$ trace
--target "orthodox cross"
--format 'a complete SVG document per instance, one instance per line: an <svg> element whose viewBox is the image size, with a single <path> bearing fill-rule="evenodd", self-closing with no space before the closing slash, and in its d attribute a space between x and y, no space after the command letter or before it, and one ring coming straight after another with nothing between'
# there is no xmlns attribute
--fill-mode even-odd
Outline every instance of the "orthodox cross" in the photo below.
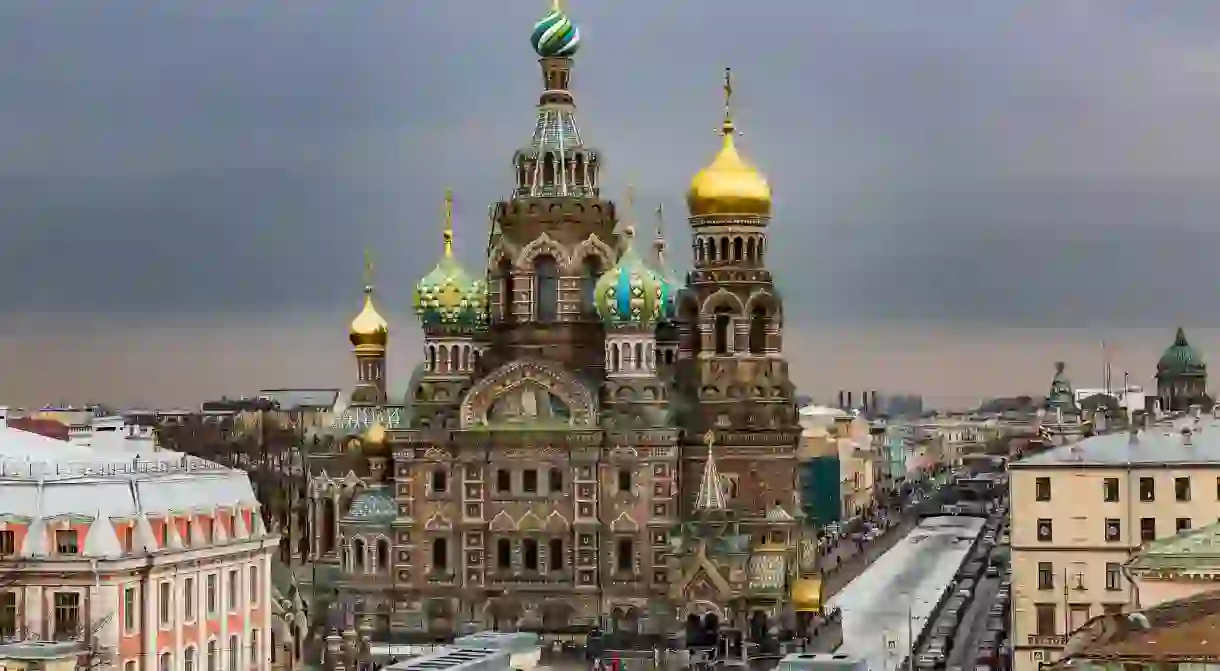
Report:
<svg viewBox="0 0 1220 671"><path fill-rule="evenodd" d="M453 231L452 226L453 204L453 192L451 188L447 188L445 192L444 219L444 230L443 234L444 246L444 254L445 258L452 258L453 254Z"/></svg>
<svg viewBox="0 0 1220 671"><path fill-rule="evenodd" d="M731 107L733 90L731 68L725 67L723 87L724 99L724 118L721 126L718 130L719 133L726 136L737 134L733 120Z"/></svg>
<svg viewBox="0 0 1220 671"><path fill-rule="evenodd" d="M371 251L370 249L366 248L363 253L363 283L367 290L371 289L373 281L373 277L374 269Z"/></svg>

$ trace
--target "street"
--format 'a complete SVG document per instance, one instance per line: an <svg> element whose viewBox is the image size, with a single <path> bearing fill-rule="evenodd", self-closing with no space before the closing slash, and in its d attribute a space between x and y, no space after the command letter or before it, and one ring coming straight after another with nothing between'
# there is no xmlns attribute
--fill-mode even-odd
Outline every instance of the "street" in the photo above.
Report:
<svg viewBox="0 0 1220 671"><path fill-rule="evenodd" d="M984 578L977 587L971 603L963 617L954 638L952 651L949 653L947 666L974 666L974 660L980 639L986 630L989 609L996 599L1000 582L998 578Z"/></svg>
<svg viewBox="0 0 1220 671"><path fill-rule="evenodd" d="M906 657L911 645L910 635L918 636L944 589L950 582L984 523L982 519L970 517L937 517L924 520L828 602L828 608L842 608L844 644L840 651L862 658L870 669L894 668Z"/></svg>

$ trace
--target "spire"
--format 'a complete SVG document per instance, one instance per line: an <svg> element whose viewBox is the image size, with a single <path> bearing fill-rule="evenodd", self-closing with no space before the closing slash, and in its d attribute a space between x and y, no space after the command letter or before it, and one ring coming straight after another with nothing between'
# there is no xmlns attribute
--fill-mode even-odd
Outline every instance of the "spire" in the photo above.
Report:
<svg viewBox="0 0 1220 671"><path fill-rule="evenodd" d="M726 145L732 143L732 138L736 133L735 125L733 121L731 108L733 88L732 85L732 72L730 67L726 67L724 73L723 87L724 99L724 117L722 122L721 131L722 136L726 138Z"/></svg>
<svg viewBox="0 0 1220 671"><path fill-rule="evenodd" d="M1188 346L1188 342L1184 332L1184 328L1180 326L1177 329L1175 336L1174 345L1180 347Z"/></svg>
<svg viewBox="0 0 1220 671"><path fill-rule="evenodd" d="M443 242L443 255L445 259L453 259L453 228L452 224L453 214L453 192L451 188L447 188L445 192L444 219Z"/></svg>
<svg viewBox="0 0 1220 671"><path fill-rule="evenodd" d="M666 245L663 233L663 204L658 203L655 209L655 230L654 234L653 247L656 263L659 270L666 268L666 261L665 257Z"/></svg>
<svg viewBox="0 0 1220 671"><path fill-rule="evenodd" d="M725 497L714 457L714 445L715 437L714 430L709 430L704 437L704 441L708 448L708 452L703 474L695 504L695 509L702 512L709 511L722 511L726 509Z"/></svg>

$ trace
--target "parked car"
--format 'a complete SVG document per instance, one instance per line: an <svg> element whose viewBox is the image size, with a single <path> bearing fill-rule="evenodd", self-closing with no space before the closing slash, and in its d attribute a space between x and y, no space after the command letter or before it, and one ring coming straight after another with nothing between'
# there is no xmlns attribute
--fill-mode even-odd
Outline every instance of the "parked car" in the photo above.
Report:
<svg viewBox="0 0 1220 671"><path fill-rule="evenodd" d="M986 576L990 578L998 578L1000 574L999 567L994 564L990 564L986 570Z"/></svg>

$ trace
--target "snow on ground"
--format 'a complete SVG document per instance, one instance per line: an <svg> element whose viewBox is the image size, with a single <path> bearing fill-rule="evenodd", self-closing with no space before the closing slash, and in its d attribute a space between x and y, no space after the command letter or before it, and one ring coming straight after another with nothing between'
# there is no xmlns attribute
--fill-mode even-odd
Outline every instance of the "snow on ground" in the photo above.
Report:
<svg viewBox="0 0 1220 671"><path fill-rule="evenodd" d="M910 634L918 637L945 588L950 583L984 524L982 518L947 516L926 519L828 602L828 606L842 608L844 645L839 651L863 658L871 671L895 670L910 649Z"/></svg>

